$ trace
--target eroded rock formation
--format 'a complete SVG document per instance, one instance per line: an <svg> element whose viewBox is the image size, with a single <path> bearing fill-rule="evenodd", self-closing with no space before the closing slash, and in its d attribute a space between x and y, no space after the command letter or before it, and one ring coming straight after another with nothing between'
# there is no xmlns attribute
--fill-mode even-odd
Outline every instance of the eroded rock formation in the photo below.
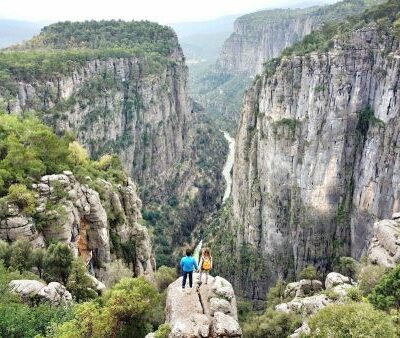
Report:
<svg viewBox="0 0 400 338"><path fill-rule="evenodd" d="M226 280L220 277L213 277L209 276L208 284L203 284L197 289L190 289L182 290L182 276L168 287L167 295L166 314L166 321L171 327L170 338L223 337L242 337L242 332L237 320L237 308L235 295L231 284ZM194 274L194 284L196 288L198 278L198 274Z"/></svg>
<svg viewBox="0 0 400 338"><path fill-rule="evenodd" d="M0 238L9 241L24 239L30 240L34 246L44 246L54 240L68 243L75 253L83 258L87 264L92 264L97 269L101 268L117 254L115 246L130 242L134 243L135 253L131 264L135 275L152 275L155 269L155 263L150 236L146 228L139 223L141 216L141 202L136 193L136 187L129 178L126 186L112 184L100 179L89 183L93 188L85 184L79 183L71 172L66 171L62 174L43 176L38 184L32 186L38 193L38 205L35 219L23 216L16 216L24 214L15 206L10 204L8 213L1 219ZM94 186L100 191L102 196L96 191Z"/></svg>
<svg viewBox="0 0 400 338"><path fill-rule="evenodd" d="M393 220L383 220L379 221L374 224L374 234L369 247L367 256L372 263L392 268L398 263L400 262L400 221L399 214L395 213L393 216Z"/></svg>

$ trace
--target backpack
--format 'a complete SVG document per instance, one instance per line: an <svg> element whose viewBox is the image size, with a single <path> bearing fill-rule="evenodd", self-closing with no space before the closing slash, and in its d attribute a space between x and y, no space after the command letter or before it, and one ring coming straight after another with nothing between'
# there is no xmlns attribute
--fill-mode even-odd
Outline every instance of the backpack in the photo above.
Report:
<svg viewBox="0 0 400 338"><path fill-rule="evenodd" d="M203 258L202 269L205 270L211 270L211 258Z"/></svg>

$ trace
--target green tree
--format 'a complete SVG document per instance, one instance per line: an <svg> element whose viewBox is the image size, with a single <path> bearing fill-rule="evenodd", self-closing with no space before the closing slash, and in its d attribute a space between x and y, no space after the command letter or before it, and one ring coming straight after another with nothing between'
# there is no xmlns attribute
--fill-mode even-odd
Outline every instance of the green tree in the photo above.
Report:
<svg viewBox="0 0 400 338"><path fill-rule="evenodd" d="M9 267L11 258L11 246L6 242L0 239L0 259L6 267Z"/></svg>
<svg viewBox="0 0 400 338"><path fill-rule="evenodd" d="M11 249L10 266L15 269L21 272L30 270L32 267L32 247L30 242L26 240L18 240L11 245Z"/></svg>
<svg viewBox="0 0 400 338"><path fill-rule="evenodd" d="M79 302L88 300L93 299L97 297L97 293L93 282L90 278L87 273L88 273L84 263L81 258L76 258L72 263L71 268L66 286L73 296L76 301Z"/></svg>
<svg viewBox="0 0 400 338"><path fill-rule="evenodd" d="M80 165L85 164L88 160L89 156L87 150L78 143L77 141L74 141L69 144L69 150L70 154L69 156L72 162L76 165Z"/></svg>
<svg viewBox="0 0 400 338"><path fill-rule="evenodd" d="M283 302L284 298L284 293L286 286L285 282L281 279L278 279L274 287L271 287L269 291L268 292L267 299L267 303L269 308L273 308L277 305Z"/></svg>
<svg viewBox="0 0 400 338"><path fill-rule="evenodd" d="M48 281L57 281L66 284L69 276L73 260L73 255L68 245L64 243L58 242L58 243L50 245L47 251L47 255L45 256L44 263L45 270L44 274L44 278Z"/></svg>
<svg viewBox="0 0 400 338"><path fill-rule="evenodd" d="M44 267L44 259L46 254L46 250L42 248L34 248L32 252L32 264L37 270L39 274L39 277L42 278Z"/></svg>
<svg viewBox="0 0 400 338"><path fill-rule="evenodd" d="M318 278L318 274L316 268L313 266L310 265L308 266L302 270L299 274L300 279L306 279L313 280Z"/></svg>
<svg viewBox="0 0 400 338"><path fill-rule="evenodd" d="M394 338L396 337L395 327L390 317L385 313L375 309L370 305L366 303L351 303L340 305L330 305L320 311L315 315L310 317L309 324L311 331L311 337L320 338L332 337L339 338L377 337Z"/></svg>

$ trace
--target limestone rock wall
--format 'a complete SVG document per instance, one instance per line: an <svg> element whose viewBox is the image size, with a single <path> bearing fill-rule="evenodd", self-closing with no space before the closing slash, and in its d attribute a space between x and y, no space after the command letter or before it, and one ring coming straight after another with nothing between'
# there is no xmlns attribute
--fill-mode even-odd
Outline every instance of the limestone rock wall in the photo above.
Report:
<svg viewBox="0 0 400 338"><path fill-rule="evenodd" d="M233 183L233 225L236 230L235 251L238 255L243 245L250 245L261 259L264 272L249 276L245 269L235 271L235 285L251 297L264 299L267 289L279 276L286 277L297 273L310 263L328 272L335 257L351 255L357 259L366 254L368 243L373 234L373 225L376 220L387 218L399 209L400 197L399 172L400 94L399 90L400 54L399 41L389 36L381 35L371 26L354 32L348 39L336 40L334 48L326 53L312 53L304 57L296 56L282 59L274 74L262 77L247 92L237 137Z"/></svg>
<svg viewBox="0 0 400 338"><path fill-rule="evenodd" d="M231 35L225 42L222 48L218 62L218 68L223 72L237 74L255 75L262 72L264 62L279 56L284 49L300 41L309 33L314 30L321 27L324 23L344 19L348 16L361 13L369 5L383 1L376 0L372 2L361 0L344 0L332 5L311 7L302 9L280 9L261 11L245 15L237 19L234 24L234 31Z"/></svg>
<svg viewBox="0 0 400 338"><path fill-rule="evenodd" d="M14 206L9 206L7 213L0 218L0 238L9 241L24 239L30 240L34 246L45 246L52 241L59 241L68 243L77 256L81 256L87 264L92 264L96 271L103 268L105 264L110 262L116 255L115 241L111 238L118 238L117 244L132 242L135 246L134 261L130 262L134 275L152 275L155 269L155 261L150 237L146 228L139 223L141 216L141 202L136 193L136 187L130 179L126 186L114 185L106 181L99 179L91 184L94 188L78 182L71 172L66 171L62 174L43 176L39 184L33 186L38 194L38 206L35 218L23 216L23 213ZM100 196L96 188L101 192Z"/></svg>

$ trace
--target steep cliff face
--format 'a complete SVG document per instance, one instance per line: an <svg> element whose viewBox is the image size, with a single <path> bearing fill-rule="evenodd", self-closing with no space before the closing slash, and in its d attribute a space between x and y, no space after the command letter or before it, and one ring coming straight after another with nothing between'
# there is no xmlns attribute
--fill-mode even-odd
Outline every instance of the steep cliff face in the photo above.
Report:
<svg viewBox="0 0 400 338"><path fill-rule="evenodd" d="M231 132L235 132L240 119L240 112L242 105L244 93L256 74L262 73L264 63L273 58L277 58L284 49L300 41L308 34L328 22L336 22L342 20L351 15L361 13L364 9L373 4L383 2L383 0L344 0L332 5L311 7L302 9L280 9L260 11L239 17L234 24L234 31L223 45L218 61L204 73L191 75L193 97L203 105L205 109L217 117L226 128L230 128Z"/></svg>
<svg viewBox="0 0 400 338"><path fill-rule="evenodd" d="M303 39L309 33L319 27L326 22L343 19L347 16L359 13L367 7L371 2L360 0L345 0L333 5L320 7L312 7L304 9L282 9L261 11L243 16L237 19L234 24L234 32L225 42L220 55L219 62L219 67L222 72L234 73L242 73L246 75L254 75L262 72L263 68L263 63L273 58L277 58L284 49Z"/></svg>
<svg viewBox="0 0 400 338"><path fill-rule="evenodd" d="M132 46L127 46L125 50L115 49L125 42L123 36L111 46L95 46L100 52L65 72L61 73L46 71L40 77L34 69L33 76L21 76L15 70L10 73L14 83L16 95L5 95L6 89L1 92L8 111L12 113L33 110L42 111L44 120L55 127L58 132L73 132L77 134L78 140L90 150L91 155L97 156L106 153L118 153L127 169L139 184L151 182L163 182L171 172L172 167L184 158L185 146L188 141L188 131L191 118L191 103L187 96L187 70L182 51L172 30L155 24L154 32L149 39L148 44L154 44L154 51L146 54L148 46L142 47L140 37L128 36L127 42L138 45L144 52L131 51ZM68 27L61 26L61 30L56 30L59 24L44 28L42 34L32 40L20 53L27 53L38 50L37 48L54 48L58 53L62 50L72 53L69 46L82 45L86 48L94 48L89 41L78 42L80 32L73 32L67 43L59 43ZM110 22L110 29L116 29L122 24ZM159 50L162 43L169 44L167 50ZM90 29L96 30L95 23L87 23ZM165 30L165 38L158 36L161 29ZM71 62L67 55L64 65ZM52 41L53 35L62 37ZM16 59L19 53L14 51ZM108 56L103 56L106 51Z"/></svg>
<svg viewBox="0 0 400 338"><path fill-rule="evenodd" d="M236 284L253 298L263 298L267 289L278 276L287 278L297 273L309 263L326 272L338 256L349 255L359 258L365 253L370 239L374 221L388 217L399 208L399 155L398 146L400 129L398 80L400 68L399 40L390 34L379 32L374 23L351 33L349 37L334 39L334 47L328 53L314 52L304 56L289 56L270 66L270 70L247 91L236 143L235 164L233 178L233 227L236 232L235 248L244 260L243 252L250 249L250 257L261 255L260 267L250 277L246 266L237 274Z"/></svg>

